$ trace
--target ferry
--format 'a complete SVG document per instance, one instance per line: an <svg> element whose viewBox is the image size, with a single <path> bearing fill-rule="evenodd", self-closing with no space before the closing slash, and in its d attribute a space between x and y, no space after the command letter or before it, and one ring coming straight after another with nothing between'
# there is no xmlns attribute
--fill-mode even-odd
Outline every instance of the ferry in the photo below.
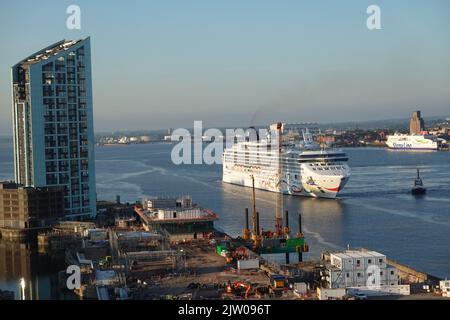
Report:
<svg viewBox="0 0 450 320"><path fill-rule="evenodd" d="M439 140L434 138L434 137L423 134L413 135L409 135L396 133L393 135L388 136L386 144L389 148L393 149L410 150L438 150L440 144Z"/></svg>
<svg viewBox="0 0 450 320"><path fill-rule="evenodd" d="M349 157L341 150L325 149L313 142L312 137L308 132L303 132L303 140L299 144L278 142L282 140L282 123L277 132L270 131L266 139L239 142L224 150L223 157L223 182L252 188L252 182L254 178L255 188L285 194L306 196L320 198L336 198L350 178L350 169L347 163Z"/></svg>

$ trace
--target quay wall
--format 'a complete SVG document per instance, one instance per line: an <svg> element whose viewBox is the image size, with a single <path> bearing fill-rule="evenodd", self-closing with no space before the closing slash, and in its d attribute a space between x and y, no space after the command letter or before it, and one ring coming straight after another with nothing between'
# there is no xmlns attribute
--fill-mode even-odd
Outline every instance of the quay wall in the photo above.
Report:
<svg viewBox="0 0 450 320"><path fill-rule="evenodd" d="M400 277L401 281L405 281L408 283L422 283L430 281L434 281L438 280L438 278L429 274L415 270L410 267L401 264L395 261L388 259L387 258L387 263L392 266L396 268Z"/></svg>

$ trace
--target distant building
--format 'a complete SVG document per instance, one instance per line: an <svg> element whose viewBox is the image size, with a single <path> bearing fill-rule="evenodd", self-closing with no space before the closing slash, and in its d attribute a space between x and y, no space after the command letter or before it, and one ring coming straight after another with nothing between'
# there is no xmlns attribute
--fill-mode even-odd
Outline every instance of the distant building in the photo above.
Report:
<svg viewBox="0 0 450 320"><path fill-rule="evenodd" d="M309 132L312 136L320 135L321 131L318 125L314 123L283 123L283 130L284 134L289 134L290 132L294 132L298 134L301 138L303 133Z"/></svg>
<svg viewBox="0 0 450 320"><path fill-rule="evenodd" d="M140 138L141 142L148 143L146 142L151 142L152 140L153 139L149 136L141 136Z"/></svg>
<svg viewBox="0 0 450 320"><path fill-rule="evenodd" d="M122 137L118 140L119 145L120 144L128 144L130 143L130 139L128 137L124 136Z"/></svg>
<svg viewBox="0 0 450 320"><path fill-rule="evenodd" d="M322 144L331 144L336 142L336 136L326 135L320 135L322 136L317 136L316 139L317 143Z"/></svg>
<svg viewBox="0 0 450 320"><path fill-rule="evenodd" d="M421 118L421 112L419 111L414 111L412 117L410 121L410 134L413 135L419 134L424 131L425 127L423 118Z"/></svg>
<svg viewBox="0 0 450 320"><path fill-rule="evenodd" d="M37 188L31 187L25 187L12 182L0 182L0 228L15 229L23 229L40 228L50 226L58 219L64 217L64 187L41 187Z"/></svg>
<svg viewBox="0 0 450 320"><path fill-rule="evenodd" d="M96 216L96 189L95 176L92 89L90 49L90 40L87 38L79 41L60 41L35 53L12 67L14 151L15 179L17 183L32 187L65 186L65 214L67 218L72 219Z"/></svg>

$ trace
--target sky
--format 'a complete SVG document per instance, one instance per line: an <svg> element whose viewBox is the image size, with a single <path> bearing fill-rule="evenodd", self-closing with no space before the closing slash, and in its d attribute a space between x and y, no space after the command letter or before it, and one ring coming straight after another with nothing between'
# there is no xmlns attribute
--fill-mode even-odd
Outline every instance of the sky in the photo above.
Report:
<svg viewBox="0 0 450 320"><path fill-rule="evenodd" d="M424 116L450 116L450 1L446 0L327 0L138 0L128 1L42 0L38 1L0 0L0 32L1 48L0 71L0 135L11 135L11 66L27 56L61 39L79 39L91 35L95 131L133 130L192 127L194 120L203 120L206 126L244 126L277 122L328 122L359 121L409 117L412 111L420 109ZM69 30L66 26L66 7L76 3L81 9L81 30ZM367 7L373 3L381 8L381 30L369 30L366 25Z"/></svg>

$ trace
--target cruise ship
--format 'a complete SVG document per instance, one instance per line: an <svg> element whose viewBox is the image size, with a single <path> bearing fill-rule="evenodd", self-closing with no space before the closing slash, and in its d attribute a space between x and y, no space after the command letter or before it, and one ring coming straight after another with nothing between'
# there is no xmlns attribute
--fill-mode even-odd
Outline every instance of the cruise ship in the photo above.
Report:
<svg viewBox="0 0 450 320"><path fill-rule="evenodd" d="M240 142L235 144L230 148L225 149L223 155L223 182L249 187L255 186L256 188L285 194L307 196L321 198L335 198L347 182L350 175L350 169L347 164L348 158L345 152L340 150L322 149L314 143L308 133L303 132L303 141L297 144L291 143L278 143L283 139L273 138L273 131L266 139ZM282 137L282 129L274 135Z"/></svg>
<svg viewBox="0 0 450 320"><path fill-rule="evenodd" d="M394 133L396 134L388 136L386 144L389 148L393 149L410 150L439 150L439 142L438 140L428 136L420 134L414 135L410 135Z"/></svg>

